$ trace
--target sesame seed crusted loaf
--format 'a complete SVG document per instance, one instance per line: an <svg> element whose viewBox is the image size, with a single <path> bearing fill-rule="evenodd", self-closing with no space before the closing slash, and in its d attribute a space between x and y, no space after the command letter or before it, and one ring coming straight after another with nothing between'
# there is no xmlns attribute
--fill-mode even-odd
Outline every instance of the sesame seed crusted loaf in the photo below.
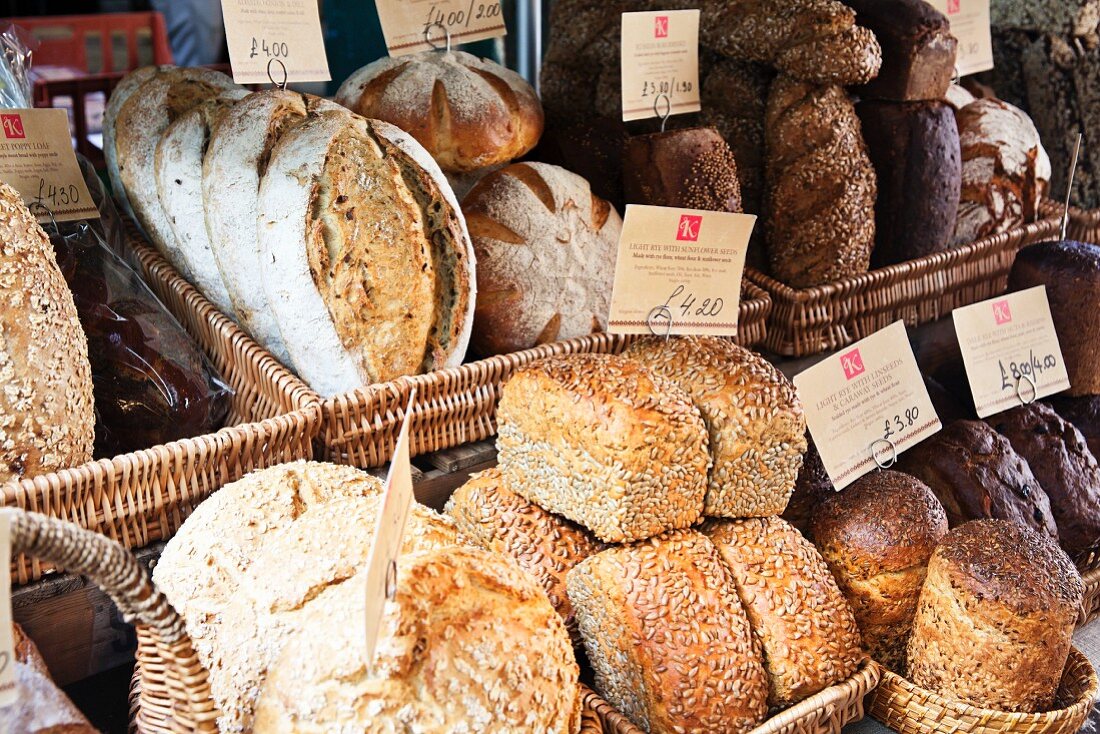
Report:
<svg viewBox="0 0 1100 734"><path fill-rule="evenodd" d="M0 323L0 447L0 481L43 474L82 464L92 459L95 423L91 371L86 338L79 321L74 301L56 261L52 245L16 190L0 183L0 295L5 305Z"/></svg>
<svg viewBox="0 0 1100 734"><path fill-rule="evenodd" d="M356 579L333 588L326 606L315 605L308 613L304 633L294 636L273 668L257 707L256 734L405 734L574 734L579 730L581 707L578 668L568 633L537 582L506 559L481 549L454 546L403 555L398 561L396 595L386 605L373 670L364 658L364 625L347 621L364 619L364 593Z"/></svg>
<svg viewBox="0 0 1100 734"><path fill-rule="evenodd" d="M763 517L782 514L793 490L806 449L806 423L801 403L790 381L772 365L758 355L727 340L713 337L687 337L672 339L649 337L634 342L624 354L653 372L672 381L690 395L708 428L712 463L703 514L728 518Z"/></svg>
<svg viewBox="0 0 1100 734"><path fill-rule="evenodd" d="M106 166L112 190L117 201L121 203L124 210L131 219L137 221L135 216L120 175L116 150L116 121L121 108L138 88L151 79L174 68L170 66L144 66L131 72L121 79L111 94L104 111L103 122L103 147Z"/></svg>
<svg viewBox="0 0 1100 734"><path fill-rule="evenodd" d="M768 705L785 708L851 676L865 656L860 647L860 633L851 609L816 548L781 518L753 518L744 520L707 520L701 530L713 542L731 573L755 637L761 643L769 685Z"/></svg>
<svg viewBox="0 0 1100 734"><path fill-rule="evenodd" d="M1050 709L1065 665L1082 600L1083 586L1075 567L1052 539L1023 526L1000 520L973 521L951 531L929 561L927 578L921 593L908 647L908 673L914 684L978 707L1017 712L1034 712Z"/></svg>
<svg viewBox="0 0 1100 734"><path fill-rule="evenodd" d="M706 427L688 395L673 383L648 371L632 360L607 355L589 354L544 359L519 371L504 385L497 413L499 464L515 491L545 509L580 523L606 543L642 540L669 530L690 527L702 514L710 461Z"/></svg>
<svg viewBox="0 0 1100 734"><path fill-rule="evenodd" d="M681 732L721 732L741 734L756 727L767 714L767 679L761 663L761 652L738 597L733 577L711 541L694 530L674 531L636 544L608 549L582 562L567 575L567 591L575 609L588 658L594 669L597 690L618 710L649 734L670 734Z"/></svg>

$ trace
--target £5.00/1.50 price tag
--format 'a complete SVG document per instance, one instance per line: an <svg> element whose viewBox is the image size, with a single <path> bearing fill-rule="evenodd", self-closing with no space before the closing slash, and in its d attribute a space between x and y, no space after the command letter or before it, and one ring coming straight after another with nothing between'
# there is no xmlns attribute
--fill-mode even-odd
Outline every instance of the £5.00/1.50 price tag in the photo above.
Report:
<svg viewBox="0 0 1100 734"><path fill-rule="evenodd" d="M939 431L941 426L917 365L903 322L899 321L816 364L793 379L804 406L808 427L835 488L840 490L879 466L888 466L904 451Z"/></svg>
<svg viewBox="0 0 1100 734"><path fill-rule="evenodd" d="M624 13L622 17L621 71L623 120L628 121L700 111L699 66L698 41L700 10L681 10L676 11L636 12ZM667 94L667 103L659 97Z"/></svg>
<svg viewBox="0 0 1100 734"><path fill-rule="evenodd" d="M663 312L668 333L676 335L736 336L742 275L748 244L757 217L750 215L636 205L628 205L620 239L609 318L609 332L620 334L646 334L654 330L651 314L658 308Z"/></svg>
<svg viewBox="0 0 1100 734"><path fill-rule="evenodd" d="M329 81L331 77L322 36L318 3L314 0L222 0L223 15L234 82L250 84Z"/></svg>
<svg viewBox="0 0 1100 734"><path fill-rule="evenodd" d="M1050 310L1045 287L1036 287L954 310L952 316L978 416L983 418L1067 389L1070 384Z"/></svg>
<svg viewBox="0 0 1100 734"><path fill-rule="evenodd" d="M464 43L507 35L500 0L375 0L390 57L445 47L448 36L452 44Z"/></svg>
<svg viewBox="0 0 1100 734"><path fill-rule="evenodd" d="M935 8L946 16L951 26L951 33L958 39L958 47L956 64L959 75L964 76L989 70L994 67L990 15L990 0L926 0Z"/></svg>

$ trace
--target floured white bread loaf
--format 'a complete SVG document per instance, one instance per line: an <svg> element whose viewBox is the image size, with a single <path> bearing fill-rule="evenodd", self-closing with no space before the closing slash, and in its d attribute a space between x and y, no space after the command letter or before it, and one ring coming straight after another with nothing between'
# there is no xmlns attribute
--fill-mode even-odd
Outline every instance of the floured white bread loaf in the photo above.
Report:
<svg viewBox="0 0 1100 734"><path fill-rule="evenodd" d="M155 246L168 257L173 253L167 244L174 241L174 235L158 194L155 168L156 148L163 133L172 122L204 101L236 87L230 78L219 72L200 68L174 68L157 74L136 89L122 106L115 121L114 136L119 175L137 222Z"/></svg>
<svg viewBox="0 0 1100 734"><path fill-rule="evenodd" d="M508 560L480 549L455 546L406 554L398 560L396 596L386 604L373 670L364 657L365 598L359 576L330 589L322 604L311 604L301 632L296 633L272 668L257 705L256 734L327 734L334 732L445 734L459 732L490 734L574 734L579 730L581 704L577 665L568 634L538 584Z"/></svg>
<svg viewBox="0 0 1100 734"><path fill-rule="evenodd" d="M104 111L103 122L103 147L107 170L114 196L121 204L126 213L131 219L135 217L120 176L116 150L116 121L121 108L138 88L151 79L174 68L169 66L148 66L138 68L125 76L113 90Z"/></svg>
<svg viewBox="0 0 1100 734"><path fill-rule="evenodd" d="M208 238L239 323L260 344L285 365L290 366L291 360L268 302L261 280L261 261L265 258L258 237L260 181L267 168L272 149L284 133L321 111L344 109L323 99L290 91L274 89L250 95L226 112L211 131L206 155L203 162L202 193Z"/></svg>
<svg viewBox="0 0 1100 734"><path fill-rule="evenodd" d="M85 463L92 458L95 417L87 341L79 321L73 299L57 264L51 243L16 191L0 182L0 298L4 305L0 319L0 444L0 481L43 474Z"/></svg>
<svg viewBox="0 0 1100 734"><path fill-rule="evenodd" d="M483 178L464 199L463 206L478 259L478 295L472 344L478 354L485 356L515 352L557 340L583 336L605 330L614 275L615 262L622 221L612 206L592 193L587 181L563 168L543 163L518 163Z"/></svg>
<svg viewBox="0 0 1100 734"><path fill-rule="evenodd" d="M689 396L669 380L648 371L632 360L601 354L584 354L544 359L520 370L505 384L497 411L499 463L513 490L547 510L566 517L588 528L601 540L614 543L641 540L669 530L689 527L701 517L711 461L705 424Z"/></svg>
<svg viewBox="0 0 1100 734"><path fill-rule="evenodd" d="M202 103L173 122L166 130L156 148L155 170L160 201L169 221L174 238L166 244L168 258L186 279L196 286L221 312L235 319L235 314L229 294L214 256L205 224L205 209L202 192L203 161L209 142L211 129L232 106L250 93L244 89L232 89Z"/></svg>
<svg viewBox="0 0 1100 734"><path fill-rule="evenodd" d="M537 95L529 83L516 73L496 63L459 51L446 52L426 51L418 54L382 58L353 73L337 91L336 101L366 117L388 122L409 133L426 148L444 170L451 172L466 172L501 164L520 157L535 146L543 130L543 111Z"/></svg>
<svg viewBox="0 0 1100 734"><path fill-rule="evenodd" d="M324 610L341 585L364 589L360 575L366 564L381 499L382 482L354 468L300 461L257 472L225 487L201 504L167 546L153 573L155 582L182 616L201 662L210 673L211 693L222 714L219 725L223 732L248 732L252 727L254 705L270 669L288 638L311 625L305 613L314 608ZM419 505L414 505L403 547L406 553L456 543L455 527L449 519Z"/></svg>
<svg viewBox="0 0 1100 734"><path fill-rule="evenodd" d="M645 338L632 344L625 354L652 371L671 380L691 396L707 424L713 461L704 510L705 515L735 518L773 516L783 512L794 488L807 446L805 435L806 425L801 402L787 378L765 359L725 339L710 337L686 337L673 339Z"/></svg>
<svg viewBox="0 0 1100 734"><path fill-rule="evenodd" d="M410 136L387 124L343 112L322 112L285 134L272 151L259 196L260 267L267 298L296 371L319 393L329 396L379 382L461 363L468 340L475 293L472 250L463 220L443 175Z"/></svg>

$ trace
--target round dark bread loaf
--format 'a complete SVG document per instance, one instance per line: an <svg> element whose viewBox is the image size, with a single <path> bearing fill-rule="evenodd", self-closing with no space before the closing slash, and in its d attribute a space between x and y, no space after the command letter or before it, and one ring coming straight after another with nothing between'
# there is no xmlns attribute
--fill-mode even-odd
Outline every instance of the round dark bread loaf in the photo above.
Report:
<svg viewBox="0 0 1100 734"><path fill-rule="evenodd" d="M627 141L623 167L625 196L628 203L727 212L742 212L742 204L737 165L732 150L715 128L698 127L636 136Z"/></svg>
<svg viewBox="0 0 1100 734"><path fill-rule="evenodd" d="M882 67L877 77L858 89L860 96L866 99L882 99L898 101L943 100L954 74L958 41L951 33L950 23L945 16L923 0L846 0L845 4L855 10L857 24L871 30L882 47Z"/></svg>
<svg viewBox="0 0 1100 734"><path fill-rule="evenodd" d="M791 497L781 516L805 536L812 540L811 520L818 504L821 500L835 492L820 455L808 431L806 435L807 446Z"/></svg>
<svg viewBox="0 0 1100 734"><path fill-rule="evenodd" d="M1100 395L1091 395L1072 397L1060 394L1043 399L1062 417L1073 424L1084 437L1092 454L1100 460Z"/></svg>

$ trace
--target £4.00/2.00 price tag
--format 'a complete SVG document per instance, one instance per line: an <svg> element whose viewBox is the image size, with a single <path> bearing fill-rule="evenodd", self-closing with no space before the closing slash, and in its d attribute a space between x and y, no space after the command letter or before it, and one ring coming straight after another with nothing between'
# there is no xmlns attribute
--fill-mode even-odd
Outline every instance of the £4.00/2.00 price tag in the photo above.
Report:
<svg viewBox="0 0 1100 734"><path fill-rule="evenodd" d="M331 77L322 36L317 0L222 0L223 15L234 82L242 84L330 81Z"/></svg>
<svg viewBox="0 0 1100 734"><path fill-rule="evenodd" d="M951 26L951 32L958 40L957 63L958 73L963 76L989 70L994 67L990 15L990 0L927 0L931 5L946 16Z"/></svg>
<svg viewBox="0 0 1100 734"><path fill-rule="evenodd" d="M628 205L620 238L609 318L609 332L620 334L646 334L654 330L651 315L655 308L667 309L661 332L667 327L670 334L732 336L737 334L740 289L746 254L756 217L751 215L636 205Z"/></svg>
<svg viewBox="0 0 1100 734"><path fill-rule="evenodd" d="M681 114L700 111L699 66L698 41L700 10L690 10L623 13L622 20L621 64L623 121L652 118L666 114ZM668 104L657 101L661 94L668 95Z"/></svg>
<svg viewBox="0 0 1100 734"><path fill-rule="evenodd" d="M87 187L72 147L67 111L60 109L12 109L0 111L0 180L17 190L40 222L59 222L99 218L100 214Z"/></svg>
<svg viewBox="0 0 1100 734"><path fill-rule="evenodd" d="M917 365L903 322L899 321L816 364L793 379L804 406L808 427L835 488L842 489L880 465L890 464L902 452L939 431L941 426Z"/></svg>
<svg viewBox="0 0 1100 734"><path fill-rule="evenodd" d="M507 35L500 0L375 0L390 57L444 47L448 33L453 44L464 43Z"/></svg>
<svg viewBox="0 0 1100 734"><path fill-rule="evenodd" d="M1022 404L1068 389L1070 384L1050 310L1045 286L1039 286L954 310L953 320L978 416L983 418Z"/></svg>
<svg viewBox="0 0 1100 734"><path fill-rule="evenodd" d="M0 509L0 568L4 571L0 576L0 709L16 703L18 691L14 677L15 659L14 642L12 630L12 615L10 577L11 533L11 511Z"/></svg>

